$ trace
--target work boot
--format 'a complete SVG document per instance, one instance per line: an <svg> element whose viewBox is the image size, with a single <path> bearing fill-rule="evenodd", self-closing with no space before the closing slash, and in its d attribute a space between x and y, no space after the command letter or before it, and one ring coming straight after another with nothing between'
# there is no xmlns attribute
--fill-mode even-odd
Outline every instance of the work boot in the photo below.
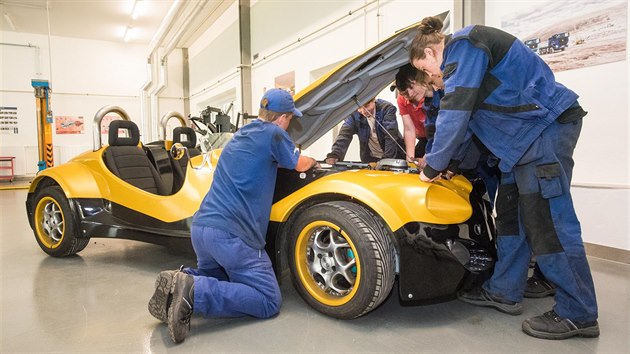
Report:
<svg viewBox="0 0 630 354"><path fill-rule="evenodd" d="M458 293L458 299L463 302L478 306L491 307L508 314L513 315L517 315L522 314L523 310L521 303L501 299L487 292L484 288L478 287L466 292Z"/></svg>
<svg viewBox="0 0 630 354"><path fill-rule="evenodd" d="M529 335L537 338L558 340L565 339L576 336L591 338L598 337L600 333L597 321L579 322L560 317L552 310L542 315L527 319L522 324L522 330Z"/></svg>
<svg viewBox="0 0 630 354"><path fill-rule="evenodd" d="M545 279L540 279L535 277L531 277L527 279L527 284L524 293L524 297L529 298L541 298L552 295L555 295L556 291L556 286Z"/></svg>
<svg viewBox="0 0 630 354"><path fill-rule="evenodd" d="M180 270L167 270L159 273L155 282L155 290L148 304L148 310L154 317L165 323L168 321L168 309L172 299L171 291L174 275Z"/></svg>
<svg viewBox="0 0 630 354"><path fill-rule="evenodd" d="M169 333L172 339L176 343L183 342L189 330L191 317L193 313L194 291L194 277L182 272L178 272L173 276L172 295L172 301L168 311L168 323Z"/></svg>

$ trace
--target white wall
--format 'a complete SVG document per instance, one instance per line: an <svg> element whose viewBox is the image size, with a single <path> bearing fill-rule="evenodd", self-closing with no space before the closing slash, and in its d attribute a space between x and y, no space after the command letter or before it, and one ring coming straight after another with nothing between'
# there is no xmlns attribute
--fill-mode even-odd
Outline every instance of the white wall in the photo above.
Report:
<svg viewBox="0 0 630 354"><path fill-rule="evenodd" d="M84 151L93 148L93 119L97 111L105 105L121 106L137 124L141 127L139 95L141 86L147 81L146 65L147 47L142 45L51 36L49 50L48 36L13 32L0 32L2 43L26 45L30 44L40 49L5 45L0 46L1 79L0 84L0 106L18 107L19 134L0 134L0 155L16 156L16 175L32 175L38 171L37 123L34 90L31 86L31 79L48 80L51 86L51 105L54 116L84 116L84 134L69 134L57 135L53 125L54 163L57 165ZM182 63L181 50L175 50L169 57L169 85L158 100L160 116L171 110L183 112Z"/></svg>
<svg viewBox="0 0 630 354"><path fill-rule="evenodd" d="M183 53L181 49L174 49L168 56L166 86L163 91L159 94L157 111L153 112L150 119L159 123L162 117L173 111L184 115L183 72ZM177 119L171 119L167 122L166 131L166 137L172 140L172 133L173 129L181 125ZM156 129L150 137L146 133L146 138L143 142L155 141L161 139L161 126L157 123L153 125Z"/></svg>
<svg viewBox="0 0 630 354"><path fill-rule="evenodd" d="M556 79L580 95L580 103L589 113L584 119L583 129L574 155L575 163L572 192L576 209L582 225L584 242L630 250L630 211L629 207L630 193L629 141L630 129L628 122L628 64L627 60L555 73ZM536 4L545 4L547 1L508 2L496 0L486 0L486 25L501 28L501 18L517 10L522 6L530 7ZM577 12L581 6L581 0L572 3ZM571 14L571 8L566 8L566 14Z"/></svg>
<svg viewBox="0 0 630 354"><path fill-rule="evenodd" d="M257 1L251 5L252 56L257 56L252 65L252 105L254 112L247 112L256 114L259 100L266 89L273 87L275 77L295 70L295 84L296 92L301 90L321 75L322 70L359 53L399 30L419 21L424 17L452 9L452 1L407 1L403 0L381 1L379 9L375 3L341 20L312 36L310 34L332 23L364 5L366 0L338 2L305 1L289 2ZM189 49L191 72L204 79L191 84L191 114L214 102L212 97L220 97L227 91L236 87L236 99L235 108L241 106L240 87L240 77L238 73L239 57L234 52L238 47L238 8L236 3ZM333 140L333 133L329 132L304 152L318 159L323 159L330 150ZM347 159L359 160L358 142L354 141L348 150ZM379 97L395 103L394 94L386 90ZM230 40L234 41L231 48L224 44Z"/></svg>
<svg viewBox="0 0 630 354"><path fill-rule="evenodd" d="M190 95L190 112L192 116L199 116L201 111L210 106L227 110L230 103L234 104L230 113L233 123L236 123L236 118L241 106L240 87L240 50L238 24L238 2L234 2L214 24L194 43L189 47Z"/></svg>

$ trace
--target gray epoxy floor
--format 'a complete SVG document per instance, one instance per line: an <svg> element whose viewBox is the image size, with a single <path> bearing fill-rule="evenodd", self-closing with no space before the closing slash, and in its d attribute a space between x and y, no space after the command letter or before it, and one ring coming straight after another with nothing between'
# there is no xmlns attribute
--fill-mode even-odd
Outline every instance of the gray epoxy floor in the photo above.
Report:
<svg viewBox="0 0 630 354"><path fill-rule="evenodd" d="M170 252L164 247L125 240L93 239L81 255L60 260L48 256L39 249L27 221L24 208L25 190L0 191L0 262L1 300L0 353L27 352L142 352L146 353L185 352L209 353L214 352L354 353L382 352L499 353L629 353L630 265L590 258L600 307L601 336L596 339L575 338L563 341L549 341L532 338L521 332L521 321L550 309L554 299L525 300L525 313L519 316L509 316L490 309L474 307L457 301L422 307L401 307L398 303L396 290L381 307L361 318L350 321L342 321L323 316L306 305L292 288L288 277L283 278L282 287L284 301L280 315L270 320L240 319L193 319L190 334L184 343L175 346L170 340L167 328L152 317L146 309L156 275L160 270L175 268L181 264L191 265L188 257Z"/></svg>

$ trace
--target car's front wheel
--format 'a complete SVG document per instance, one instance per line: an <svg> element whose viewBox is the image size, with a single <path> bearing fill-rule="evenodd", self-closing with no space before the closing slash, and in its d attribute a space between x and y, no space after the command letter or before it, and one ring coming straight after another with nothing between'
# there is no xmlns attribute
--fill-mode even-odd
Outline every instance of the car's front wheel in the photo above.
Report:
<svg viewBox="0 0 630 354"><path fill-rule="evenodd" d="M392 288L395 277L395 249L390 237L391 233L381 220L365 208L355 203L343 201L337 201L314 205L300 213L291 227L289 249L289 264L294 285L300 295L307 303L318 311L330 316L343 319L352 319L363 315L374 309L385 300Z"/></svg>
<svg viewBox="0 0 630 354"><path fill-rule="evenodd" d="M33 220L34 233L37 241L42 250L48 254L55 257L62 257L75 254L85 248L89 242L89 238L77 238L78 227L72 216L72 212L68 201L60 187L56 186L47 186L37 193L34 201Z"/></svg>

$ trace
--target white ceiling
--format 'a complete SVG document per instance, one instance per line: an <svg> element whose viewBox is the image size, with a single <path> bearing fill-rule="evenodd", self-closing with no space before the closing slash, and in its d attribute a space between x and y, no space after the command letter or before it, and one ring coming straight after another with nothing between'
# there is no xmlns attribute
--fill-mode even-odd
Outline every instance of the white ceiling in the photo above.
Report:
<svg viewBox="0 0 630 354"><path fill-rule="evenodd" d="M140 16L134 20L130 17L135 0L0 0L0 30L42 34L48 35L48 19L50 23L50 34L54 36L72 37L96 40L122 42L126 26L132 26L132 31L128 43L141 44L146 44L150 43L175 0L138 0L136 6L140 6ZM187 46L209 26L234 0L216 1L181 0L184 4L181 9L192 8L199 5L204 5L194 24L177 46ZM179 15L187 13L184 9ZM181 21L180 17L173 21Z"/></svg>

